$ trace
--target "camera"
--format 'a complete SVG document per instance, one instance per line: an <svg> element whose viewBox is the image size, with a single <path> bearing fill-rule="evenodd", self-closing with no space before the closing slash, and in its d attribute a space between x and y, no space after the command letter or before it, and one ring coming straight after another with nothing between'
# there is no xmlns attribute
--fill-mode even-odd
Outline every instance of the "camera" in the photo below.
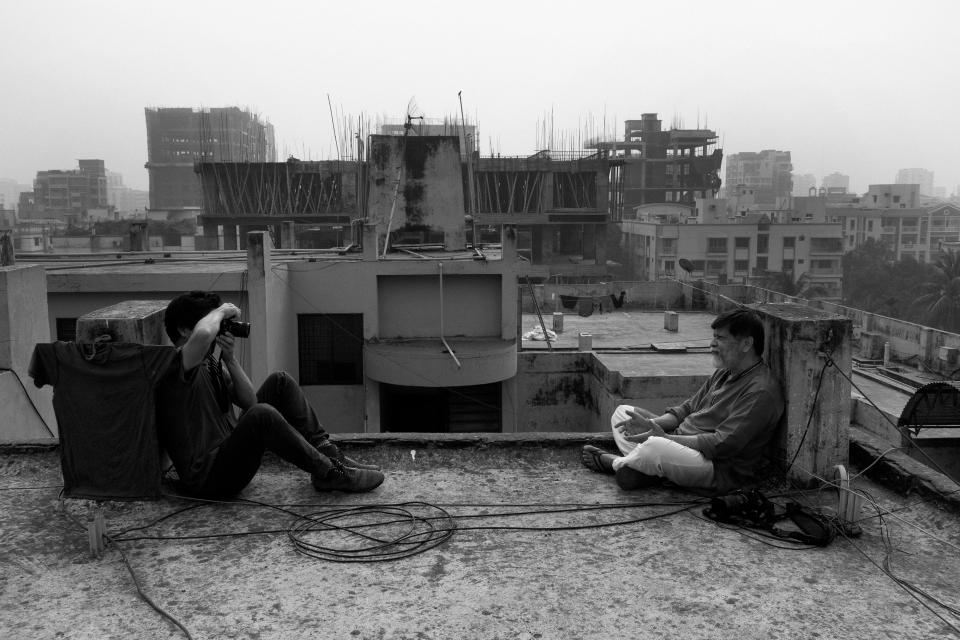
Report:
<svg viewBox="0 0 960 640"><path fill-rule="evenodd" d="M761 522L774 521L774 505L757 490L749 491L736 491L727 495L712 498L709 509L711 517L722 522L730 522L738 520Z"/></svg>
<svg viewBox="0 0 960 640"><path fill-rule="evenodd" d="M242 338L248 338L250 333L250 323L237 321L226 319L221 322L218 334L223 334L228 332L235 337Z"/></svg>

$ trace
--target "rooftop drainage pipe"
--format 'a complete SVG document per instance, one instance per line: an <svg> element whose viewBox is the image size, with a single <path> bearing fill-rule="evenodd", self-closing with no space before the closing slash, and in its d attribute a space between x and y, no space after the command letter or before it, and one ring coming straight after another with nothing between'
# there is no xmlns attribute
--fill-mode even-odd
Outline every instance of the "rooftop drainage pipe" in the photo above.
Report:
<svg viewBox="0 0 960 640"><path fill-rule="evenodd" d="M461 368L461 364L454 352L454 351L447 342L444 336L444 306L442 262L438 261L440 294L440 338L443 344L455 362L458 369Z"/></svg>

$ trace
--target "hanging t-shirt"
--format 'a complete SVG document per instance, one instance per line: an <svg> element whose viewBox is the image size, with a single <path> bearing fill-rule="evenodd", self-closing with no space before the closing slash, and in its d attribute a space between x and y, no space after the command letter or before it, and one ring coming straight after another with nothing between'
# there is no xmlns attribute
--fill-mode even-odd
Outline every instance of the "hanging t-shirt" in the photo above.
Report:
<svg viewBox="0 0 960 640"><path fill-rule="evenodd" d="M221 444L236 426L236 419L219 363L208 356L202 363L190 370L183 369L182 349L177 349L175 358L168 371L157 387L158 429L161 445L169 455L176 469L182 486L187 491L203 486Z"/></svg>
<svg viewBox="0 0 960 640"><path fill-rule="evenodd" d="M72 342L55 342L35 346L28 372L38 388L48 384L54 386L53 405L60 432L60 449L65 494L74 497L103 498L126 498L157 497L160 493L160 454L155 424L154 388L174 360L176 349L171 346L118 343L80 344Z"/></svg>

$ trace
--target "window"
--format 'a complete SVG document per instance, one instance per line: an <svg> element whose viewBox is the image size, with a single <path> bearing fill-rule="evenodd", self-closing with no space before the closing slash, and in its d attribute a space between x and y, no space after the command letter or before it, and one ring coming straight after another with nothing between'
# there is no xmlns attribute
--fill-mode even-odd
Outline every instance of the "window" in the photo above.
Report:
<svg viewBox="0 0 960 640"><path fill-rule="evenodd" d="M750 244L750 237L735 237L735 248L749 248Z"/></svg>
<svg viewBox="0 0 960 640"><path fill-rule="evenodd" d="M768 253L769 239L768 234L759 234L757 237L757 253L765 254Z"/></svg>
<svg viewBox="0 0 960 640"><path fill-rule="evenodd" d="M783 237L783 246L786 250L786 248L795 248L795 237Z"/></svg>
<svg viewBox="0 0 960 640"><path fill-rule="evenodd" d="M873 232L874 228L874 221L872 220L868 220L867 223L867 231L869 232Z"/></svg>
<svg viewBox="0 0 960 640"><path fill-rule="evenodd" d="M708 244L707 253L727 253L727 238L708 238Z"/></svg>
<svg viewBox="0 0 960 640"><path fill-rule="evenodd" d="M673 275L675 272L675 261L671 260L668 260L663 263L664 268L664 272L669 275Z"/></svg>
<svg viewBox="0 0 960 640"><path fill-rule="evenodd" d="M782 272L792 272L794 268L794 264L793 260L783 260L782 265Z"/></svg>
<svg viewBox="0 0 960 640"><path fill-rule="evenodd" d="M708 260L706 263L706 275L717 275L721 274L726 273L726 260Z"/></svg>
<svg viewBox="0 0 960 640"><path fill-rule="evenodd" d="M691 260L692 266L692 270L695 272L703 272L705 260Z"/></svg>
<svg viewBox="0 0 960 640"><path fill-rule="evenodd" d="M362 360L363 330L362 314L298 314L299 374L301 385L348 385L363 384Z"/></svg>
<svg viewBox="0 0 960 640"><path fill-rule="evenodd" d="M756 262L756 270L759 272L765 272L768 268L768 259L765 255L761 257L757 257Z"/></svg>
<svg viewBox="0 0 960 640"><path fill-rule="evenodd" d="M73 342L76 338L76 328L77 318L56 318L55 324L56 334L56 341L62 341Z"/></svg>
<svg viewBox="0 0 960 640"><path fill-rule="evenodd" d="M901 198L899 195L895 195L894 197L893 195L893 202L896 203L900 203Z"/></svg>
<svg viewBox="0 0 960 640"><path fill-rule="evenodd" d="M735 260L734 265L734 269L735 273L747 273L749 269L749 260Z"/></svg>

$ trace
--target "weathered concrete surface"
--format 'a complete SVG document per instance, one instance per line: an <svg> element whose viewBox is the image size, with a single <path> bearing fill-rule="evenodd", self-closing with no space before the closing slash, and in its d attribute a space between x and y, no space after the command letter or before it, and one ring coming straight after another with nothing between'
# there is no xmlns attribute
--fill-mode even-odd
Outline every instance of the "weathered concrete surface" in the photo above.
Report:
<svg viewBox="0 0 960 640"><path fill-rule="evenodd" d="M297 554L284 532L294 518L267 508L209 504L173 517L137 534L190 535L274 529L274 534L186 541L145 540L120 543L147 594L200 638L764 638L925 638L950 636L950 629L868 561L861 552L882 563L885 551L877 518L862 521L863 536L851 543L841 538L825 549L781 550L701 518L702 506L642 523L574 531L459 531L445 546L390 563L342 564L319 561ZM576 455L583 438L527 439L511 444L507 437L475 439L470 447L455 438L419 441L408 434L348 445L348 453L384 465L389 479L375 492L360 496L314 493L300 471L270 459L242 496L306 513L327 506L425 501L444 506L453 515L510 510L506 504L638 505L630 510L590 511L494 520L459 519L461 527L485 525L564 526L641 518L675 509L678 505L643 506L639 504L697 500L696 496L665 488L629 493L619 490L611 478L582 469ZM100 559L90 559L86 535L63 511L85 520L94 503L57 500L61 482L57 452L0 455L0 508L4 514L0 547L0 638L177 638L183 635L140 600L117 549L109 547ZM960 574L960 521L954 513L913 497L905 498L859 478L853 486L867 490L883 509L901 509L883 518L893 547L890 566L898 576L956 605L956 576ZM150 522L191 503L171 499L152 502L108 502L103 504L109 534ZM803 500L835 505L835 496L827 491L804 494Z"/></svg>

